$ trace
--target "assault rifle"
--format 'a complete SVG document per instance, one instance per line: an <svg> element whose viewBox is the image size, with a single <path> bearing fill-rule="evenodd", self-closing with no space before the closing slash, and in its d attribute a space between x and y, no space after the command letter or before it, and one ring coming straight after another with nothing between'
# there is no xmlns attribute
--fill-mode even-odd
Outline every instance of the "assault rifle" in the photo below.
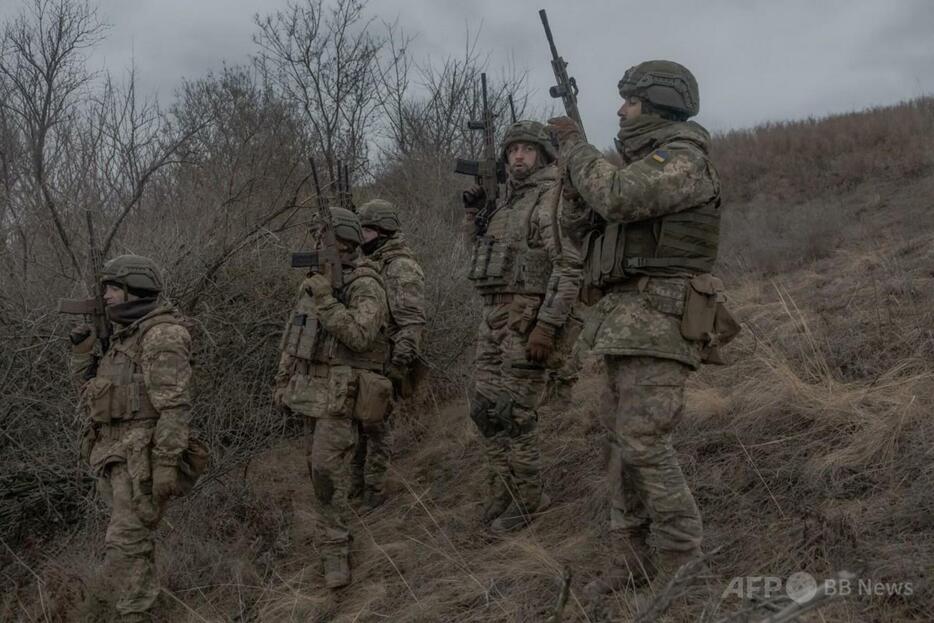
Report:
<svg viewBox="0 0 934 623"><path fill-rule="evenodd" d="M93 226L91 212L86 210L86 225L89 239L88 274L92 296L83 300L59 299L58 313L88 316L91 317L96 337L100 346L100 352L105 353L108 349L112 332L110 322L106 314L106 306L103 295L104 287L102 283L103 263L102 254L98 246ZM88 372L90 379L95 373L93 366Z"/></svg>
<svg viewBox="0 0 934 623"><path fill-rule="evenodd" d="M495 146L493 114L488 101L486 73L481 73L481 85L483 112L483 121L468 121L467 128L483 132L483 157L479 160L456 159L455 172L459 174L470 175L476 178L476 183L484 189L485 195L485 205L477 214L475 220L475 229L478 236L484 234L491 218L496 209L496 202L498 195L498 184L505 182L506 174L504 163L497 158Z"/></svg>
<svg viewBox="0 0 934 623"><path fill-rule="evenodd" d="M309 268L311 272L320 272L330 277L333 289L340 290L343 286L342 268L333 221L328 204L322 193L316 167L313 158L309 159L316 194L315 199L317 206L320 231L318 242L318 250L310 253L292 253L291 266Z"/></svg>
<svg viewBox="0 0 934 623"><path fill-rule="evenodd" d="M558 54L545 9L540 9L539 13L550 49L552 57L551 63L557 84L549 88L549 93L552 98L561 98L567 115L577 123L585 140L586 136L577 104L578 86L574 77L569 77L567 71L567 62Z"/></svg>

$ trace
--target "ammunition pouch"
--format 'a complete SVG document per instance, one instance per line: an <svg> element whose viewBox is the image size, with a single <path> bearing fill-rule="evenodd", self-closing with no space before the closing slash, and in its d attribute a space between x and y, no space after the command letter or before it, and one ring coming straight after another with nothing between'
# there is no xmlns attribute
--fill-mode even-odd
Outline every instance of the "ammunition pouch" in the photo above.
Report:
<svg viewBox="0 0 934 623"><path fill-rule="evenodd" d="M705 363L724 364L717 347L730 342L742 329L726 308L723 283L720 279L709 274L701 274L692 278L686 291L680 329L683 337L688 340L699 342L703 345L702 359Z"/></svg>
<svg viewBox="0 0 934 623"><path fill-rule="evenodd" d="M357 380L357 394L353 414L354 419L360 421L365 429L368 425L377 424L383 421L389 412L392 400L393 390L392 383L385 377L370 371L359 370Z"/></svg>
<svg viewBox="0 0 934 623"><path fill-rule="evenodd" d="M134 374L132 382L118 385L108 378L101 376L94 377L85 385L82 398L90 420L99 424L109 424L115 421L126 421L152 419L157 419L159 415L158 411L152 405L145 391L141 375Z"/></svg>
<svg viewBox="0 0 934 623"><path fill-rule="evenodd" d="M292 315L286 334L284 348L289 355L306 360L311 360L318 335L318 323L315 317L303 312L295 311Z"/></svg>
<svg viewBox="0 0 934 623"><path fill-rule="evenodd" d="M529 248L525 242L507 239L495 239L488 237L481 237L475 241L468 279L484 289L505 289L510 291L542 295L546 292L551 272L551 264L546 250Z"/></svg>

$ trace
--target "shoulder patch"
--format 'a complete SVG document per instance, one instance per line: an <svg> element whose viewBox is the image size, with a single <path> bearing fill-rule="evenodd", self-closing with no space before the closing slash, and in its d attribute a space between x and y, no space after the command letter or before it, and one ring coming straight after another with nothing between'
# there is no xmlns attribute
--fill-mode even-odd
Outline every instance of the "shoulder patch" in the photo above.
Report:
<svg viewBox="0 0 934 623"><path fill-rule="evenodd" d="M658 149L651 154L651 158L658 163L663 164L670 158L668 151L662 149Z"/></svg>

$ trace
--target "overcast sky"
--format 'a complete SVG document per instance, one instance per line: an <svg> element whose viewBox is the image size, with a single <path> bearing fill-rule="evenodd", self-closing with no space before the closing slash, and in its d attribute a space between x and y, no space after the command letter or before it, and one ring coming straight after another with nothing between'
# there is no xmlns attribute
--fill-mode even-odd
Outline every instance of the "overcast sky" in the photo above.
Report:
<svg viewBox="0 0 934 623"><path fill-rule="evenodd" d="M620 101L615 85L627 67L647 58L668 58L688 66L698 78L701 94L700 122L712 130L746 127L765 122L844 112L934 93L934 0L670 0L660 3L608 0L561 2L513 0L371 0L368 13L385 21L399 20L409 34L419 35L411 49L416 60L439 59L463 52L466 31L479 32L479 47L491 55L491 69L512 63L528 71L536 109L548 105L547 87L552 83L548 49L536 10L546 8L557 43L580 87L580 108L591 141L608 146L617 129L615 113ZM140 86L167 103L182 78L196 78L222 65L246 63L253 52L254 14L267 13L285 5L287 0L99 0L100 16L112 26L105 41L93 52L90 65L120 72L135 58ZM0 0L0 18L17 11L23 0Z"/></svg>

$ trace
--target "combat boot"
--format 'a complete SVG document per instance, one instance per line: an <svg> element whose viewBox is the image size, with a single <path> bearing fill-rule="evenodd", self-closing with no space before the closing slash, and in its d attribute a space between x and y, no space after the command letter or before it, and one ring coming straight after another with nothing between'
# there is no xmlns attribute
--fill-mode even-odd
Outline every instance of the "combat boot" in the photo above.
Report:
<svg viewBox="0 0 934 623"><path fill-rule="evenodd" d="M348 547L344 546L327 552L322 555L322 559L324 571L324 579L326 587L330 589L339 589L351 584L351 571Z"/></svg>
<svg viewBox="0 0 934 623"><path fill-rule="evenodd" d="M482 520L483 524L488 525L496 519L506 511L513 499L513 495L509 487L500 475L493 473L488 478L487 499L482 512Z"/></svg>
<svg viewBox="0 0 934 623"><path fill-rule="evenodd" d="M589 602L611 593L629 589L635 589L645 585L656 576L656 568L650 547L647 540L648 532L644 530L627 530L613 539L613 554L606 574L589 582L584 589L584 593Z"/></svg>
<svg viewBox="0 0 934 623"><path fill-rule="evenodd" d="M505 511L496 519L492 523L490 527L491 531L500 535L521 529L525 527L550 506L551 502L550 497L543 492L538 495L538 502L535 504L524 504L517 500L513 500Z"/></svg>

